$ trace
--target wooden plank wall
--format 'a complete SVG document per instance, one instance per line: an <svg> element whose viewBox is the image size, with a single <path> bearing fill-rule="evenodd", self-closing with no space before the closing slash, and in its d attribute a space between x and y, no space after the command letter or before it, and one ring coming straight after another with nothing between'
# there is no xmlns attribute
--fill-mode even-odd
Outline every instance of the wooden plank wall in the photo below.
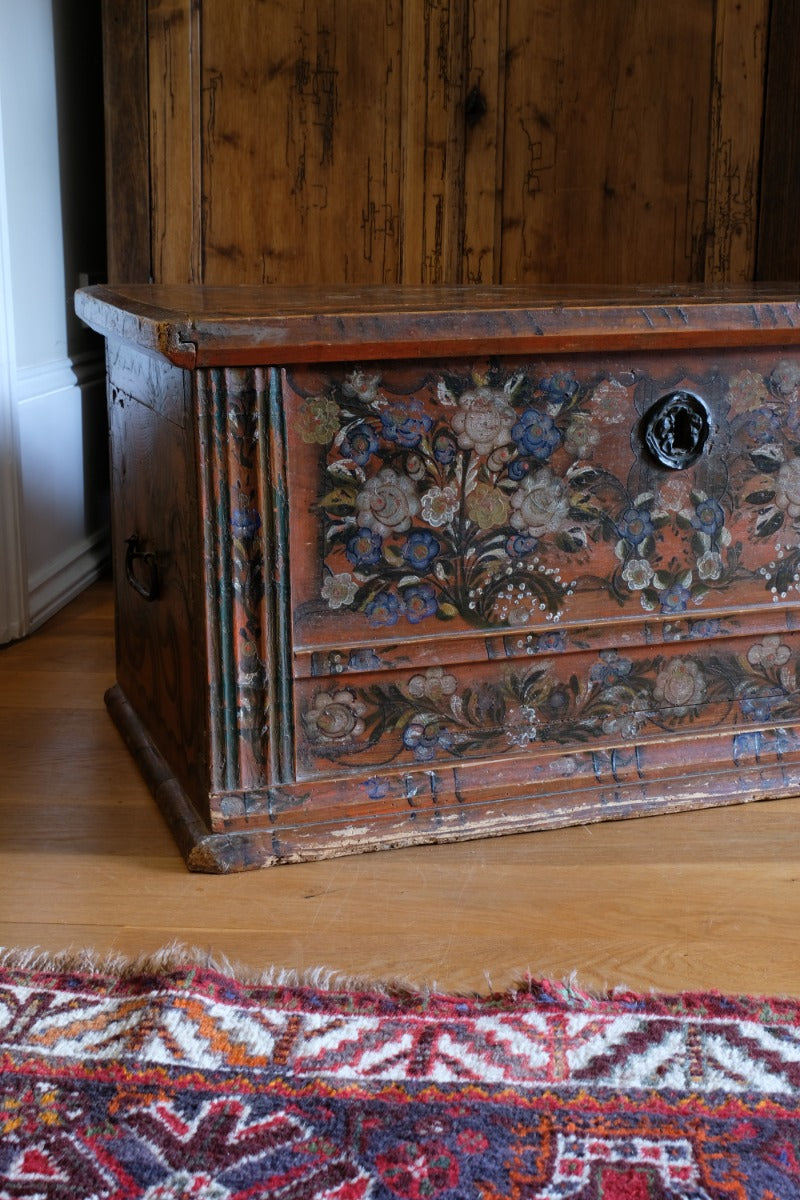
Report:
<svg viewBox="0 0 800 1200"><path fill-rule="evenodd" d="M762 158L760 220L756 277L765 280L800 280L800 221L798 217L797 195L800 184L800 6L796 0L772 0L768 58L769 66L765 96L764 145Z"/></svg>
<svg viewBox="0 0 800 1200"><path fill-rule="evenodd" d="M127 25L146 21L148 176L139 160L125 182L150 206L149 248L115 223L125 189L110 186L113 280L141 278L144 258L155 281L377 283L505 282L626 283L748 280L755 266L769 0L683 0L679 5L633 0L140 0L105 0L107 29L125 11ZM107 95L111 122L125 130L119 111L136 108L135 87L111 83ZM111 81L124 66L125 50L106 35ZM119 154L109 169L118 178Z"/></svg>

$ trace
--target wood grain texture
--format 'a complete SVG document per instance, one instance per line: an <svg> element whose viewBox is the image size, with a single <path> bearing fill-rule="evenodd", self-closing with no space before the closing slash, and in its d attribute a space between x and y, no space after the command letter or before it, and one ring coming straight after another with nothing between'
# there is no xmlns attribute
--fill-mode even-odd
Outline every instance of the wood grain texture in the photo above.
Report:
<svg viewBox="0 0 800 1200"><path fill-rule="evenodd" d="M463 242L460 280L466 284L497 283L502 281L501 234L503 199L503 169L507 0L471 0L468 12L466 74L464 85L467 110L465 138L463 198Z"/></svg>
<svg viewBox="0 0 800 1200"><path fill-rule="evenodd" d="M657 5L647 0L380 0L269 0L230 5L222 0L105 0L108 56L107 110L113 160L108 194L114 278L143 279L142 221L148 222L152 276L158 282L254 283L659 282L752 278L762 128L767 0L703 0ZM771 18L776 40L767 126L771 177L786 179L783 114L798 90L779 53L792 42L792 15L776 4ZM762 209L762 258L770 243L772 209ZM773 221L791 231L778 206ZM115 41L121 27L128 36L124 50Z"/></svg>
<svg viewBox="0 0 800 1200"><path fill-rule="evenodd" d="M147 10L148 56L148 87L150 122L150 180L152 277L156 280L200 282L202 273L202 210L199 148L199 7L190 0L148 0Z"/></svg>
<svg viewBox="0 0 800 1200"><path fill-rule="evenodd" d="M395 978L457 990L504 988L525 972L562 979L574 971L587 986L617 985L664 989L702 988L800 995L796 932L800 916L796 800L679 815L291 866L269 872L223 877L188 875L171 836L104 708L97 678L114 679L113 611L110 584L100 582L28 640L0 650L0 944L57 950L87 946L134 955L158 949L176 939L259 969L271 964L304 970L318 965L376 980ZM63 693L48 696L41 679L58 672L65 680ZM23 702L30 688L39 696L33 708Z"/></svg>
<svg viewBox="0 0 800 1200"><path fill-rule="evenodd" d="M770 12L768 67L764 107L764 129L756 279L800 278L800 228L798 224L795 199L800 168L800 62L797 51L800 40L800 7L791 0L773 0Z"/></svg>
<svg viewBox="0 0 800 1200"><path fill-rule="evenodd" d="M754 278L758 220L759 183L769 7L768 0L718 0L716 8L707 208L708 235L706 248L705 279L710 282L742 282Z"/></svg>
<svg viewBox="0 0 800 1200"><path fill-rule="evenodd" d="M464 112L467 44L467 6L460 0L404 0L403 23L402 232L403 253L401 281L408 283L436 284L461 281L464 228L463 180L466 124Z"/></svg>
<svg viewBox="0 0 800 1200"><path fill-rule="evenodd" d="M554 0L509 0L502 257L504 282L529 281L566 283L683 281L703 278L704 233L713 7L705 0L657 5L645 0L615 4Z"/></svg>
<svg viewBox="0 0 800 1200"><path fill-rule="evenodd" d="M207 283L254 282L385 282L397 277L400 168L399 139L401 5L394 0L367 6L357 0L325 0L317 5L298 0L231 6L223 0L205 0L202 6L203 79L203 175L204 278Z"/></svg>
<svg viewBox="0 0 800 1200"><path fill-rule="evenodd" d="M146 0L102 0L103 36L105 128L106 212L113 217L107 224L107 269L110 282L149 282L151 278L151 257L150 234L151 213L149 189L150 161L150 129L148 104Z"/></svg>
<svg viewBox="0 0 800 1200"><path fill-rule="evenodd" d="M195 618L199 605L199 544L194 536L197 482L193 433L188 417L189 382L177 368L167 368L129 346L109 346L109 421L111 442L112 552L119 584L118 599L117 676L147 720L152 736L186 789L197 797L206 771L207 748L204 741L201 714L206 706L206 681ZM134 562L127 559L129 539L135 538L142 552L154 556L156 602L145 601L125 577L130 565L132 578L138 578ZM151 367L160 367L159 388L153 388ZM147 570L138 581L151 585Z"/></svg>

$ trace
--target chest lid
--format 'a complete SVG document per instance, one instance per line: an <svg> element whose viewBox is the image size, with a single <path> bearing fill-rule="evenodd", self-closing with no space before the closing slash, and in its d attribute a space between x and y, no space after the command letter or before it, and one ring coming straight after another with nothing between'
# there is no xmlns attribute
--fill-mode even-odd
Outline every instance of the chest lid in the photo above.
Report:
<svg viewBox="0 0 800 1200"><path fill-rule="evenodd" d="M638 289L478 286L390 286L353 288L160 285L93 286L76 293L76 313L99 333L129 341L185 367L389 360L412 357L581 352L621 349L773 345L800 342L800 303L796 286L757 284L739 288L670 286Z"/></svg>

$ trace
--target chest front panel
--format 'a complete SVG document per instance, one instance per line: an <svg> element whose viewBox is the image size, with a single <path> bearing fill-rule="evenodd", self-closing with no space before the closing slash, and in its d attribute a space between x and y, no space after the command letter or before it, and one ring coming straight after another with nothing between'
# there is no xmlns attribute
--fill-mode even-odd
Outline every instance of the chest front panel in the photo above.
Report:
<svg viewBox="0 0 800 1200"><path fill-rule="evenodd" d="M300 776L537 752L549 746L659 736L666 730L743 728L767 717L796 718L794 607L800 571L800 359L792 349L740 352L460 361L283 372L282 395L289 437L291 623L295 686L296 765ZM686 396L707 424L700 432L697 457L679 470L662 462L648 432L664 400L676 397L677 420L684 420Z"/></svg>

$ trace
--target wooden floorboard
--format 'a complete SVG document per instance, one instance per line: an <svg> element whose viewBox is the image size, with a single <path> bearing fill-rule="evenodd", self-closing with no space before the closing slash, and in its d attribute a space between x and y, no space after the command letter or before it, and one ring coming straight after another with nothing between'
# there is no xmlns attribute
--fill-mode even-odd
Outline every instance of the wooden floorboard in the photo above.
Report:
<svg viewBox="0 0 800 1200"><path fill-rule="evenodd" d="M505 988L526 973L555 979L575 975L585 985L800 995L800 801L778 801L442 846L424 847L288 866L226 878L188 874L153 801L105 710L102 693L113 680L113 616L110 584L95 584L31 638L0 650L0 945L56 951L86 947L137 956L177 941L252 967L326 968L349 975L472 991Z"/></svg>

